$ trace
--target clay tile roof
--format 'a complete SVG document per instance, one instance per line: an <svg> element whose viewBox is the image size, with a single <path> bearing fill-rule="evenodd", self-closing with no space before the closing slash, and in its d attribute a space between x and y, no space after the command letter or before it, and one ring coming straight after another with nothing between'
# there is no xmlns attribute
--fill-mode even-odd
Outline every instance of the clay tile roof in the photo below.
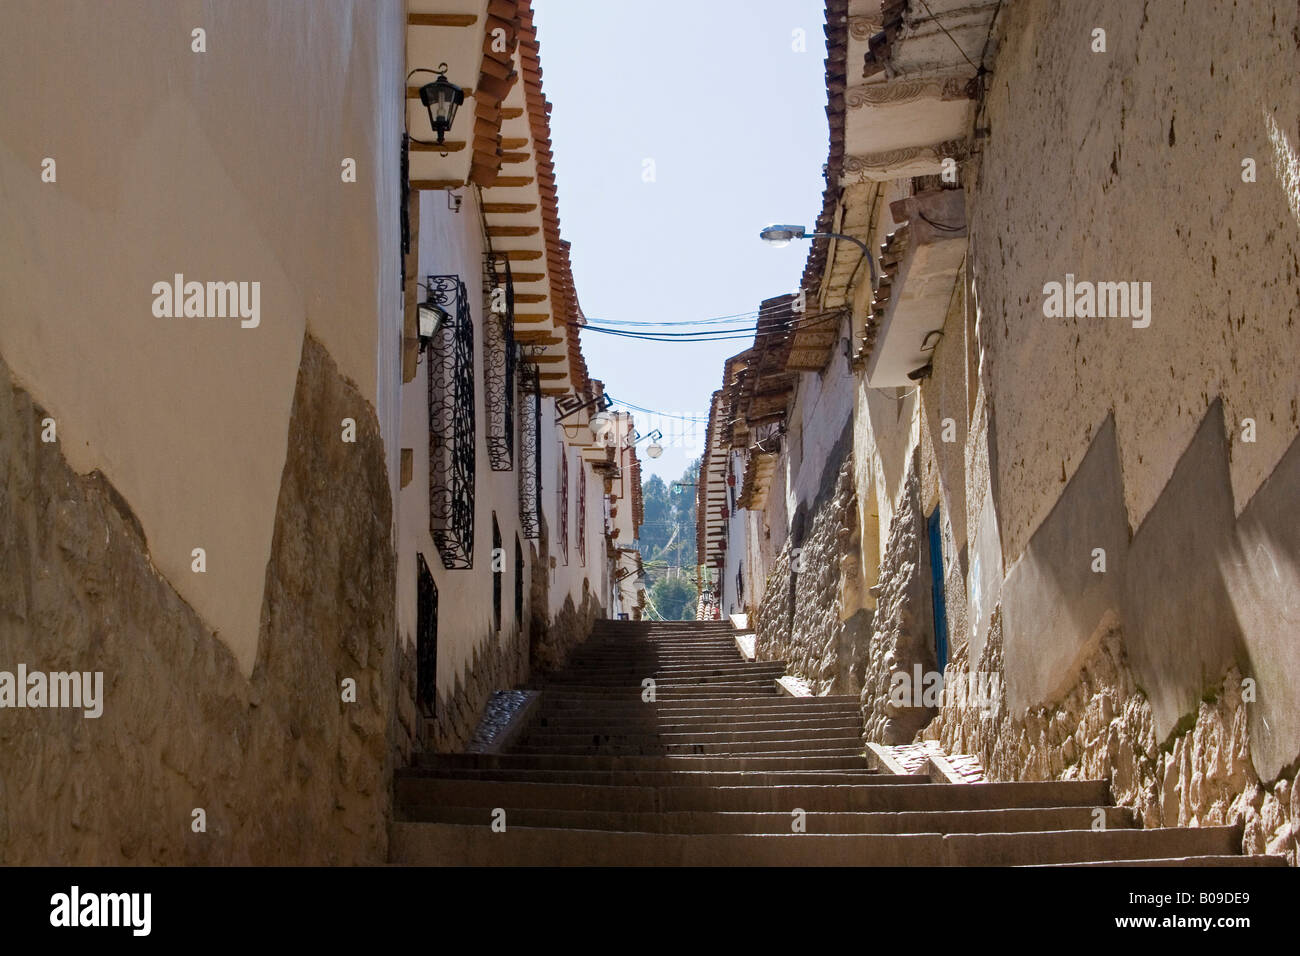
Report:
<svg viewBox="0 0 1300 956"><path fill-rule="evenodd" d="M541 212L554 307L553 320L558 328L562 322L566 328L571 382L576 392L585 393L589 387L588 370L581 350L579 328L583 319L573 282L569 243L561 238L553 155L550 146L549 116L551 108L542 91L539 42L537 38L531 0L516 0L518 15L518 40L528 120L533 139L537 186L541 202Z"/></svg>
<svg viewBox="0 0 1300 956"><path fill-rule="evenodd" d="M475 118L469 181L481 185L489 186L496 182L503 164L503 151L501 145L501 104L518 80L518 73L512 67L517 44L519 23L517 0L490 0L479 76L474 88ZM498 28L505 30L506 50L493 50L493 31Z"/></svg>
<svg viewBox="0 0 1300 956"><path fill-rule="evenodd" d="M839 180L844 154L844 92L846 85L848 38L848 0L826 0L826 21L824 29L827 46L827 57L825 61L828 101L826 109L829 126L828 160L823 170L826 183L823 194L823 206L815 224L815 231L824 232L833 230L835 211L840 198ZM812 243L801 282L802 288L811 292L819 287L826 264L830 239L814 239Z"/></svg>

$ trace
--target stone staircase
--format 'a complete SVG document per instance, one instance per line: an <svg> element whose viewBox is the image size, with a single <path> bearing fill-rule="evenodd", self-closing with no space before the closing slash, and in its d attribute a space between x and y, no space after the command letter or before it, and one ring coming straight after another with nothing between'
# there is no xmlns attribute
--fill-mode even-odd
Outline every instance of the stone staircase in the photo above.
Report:
<svg viewBox="0 0 1300 956"><path fill-rule="evenodd" d="M746 662L737 649L732 627L726 622L598 622L589 640L574 651L566 668L530 685L543 694L530 728L500 754L421 755L416 765L398 773L391 857L397 863L457 865L971 865L1084 864L1159 865L1286 865L1282 857L1242 857L1239 827L1141 830L1129 810L1112 806L1105 781L951 784L931 782L929 776L875 772L864 755L858 699L850 696L790 697L776 690L784 663ZM654 702L643 701L646 678L654 680Z"/></svg>

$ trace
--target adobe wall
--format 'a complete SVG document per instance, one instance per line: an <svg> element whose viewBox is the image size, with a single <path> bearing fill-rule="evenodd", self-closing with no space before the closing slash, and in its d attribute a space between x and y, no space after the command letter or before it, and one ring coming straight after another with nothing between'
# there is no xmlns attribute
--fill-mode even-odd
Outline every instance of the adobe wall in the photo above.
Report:
<svg viewBox="0 0 1300 956"><path fill-rule="evenodd" d="M99 471L81 475L64 457L64 443L41 441L45 412L0 363L0 669L103 672L103 715L87 719L79 709L0 709L0 862L7 864L373 864L386 860L398 664L394 643L394 562L384 445L372 407L313 337L303 338L268 561L259 568L263 590L256 660L246 676L236 656L155 565L147 531L117 487ZM341 442L338 423L345 416L357 419L357 443ZM193 831L195 807L206 813L206 832ZM355 702L345 700L344 680L355 682Z"/></svg>
<svg viewBox="0 0 1300 956"><path fill-rule="evenodd" d="M1113 614L1126 660L1150 710L1155 741L1167 744L1233 669L1256 682L1256 700L1245 704L1253 772L1269 785L1292 774L1300 755L1300 712L1292 691L1300 682L1300 545L1291 505L1300 489L1300 386L1291 357L1300 352L1300 159L1300 80L1293 69L1300 23L1295 5L1205 3L1184 9L1178 5L1035 1L1006 7L985 122L993 132L971 171L971 266L979 312L982 384L986 391L989 480L1006 576L1000 591L1002 656L1013 714L1055 698L1072 685ZM1042 287L1068 274L1080 280L1151 282L1150 326L1137 328L1129 318L1047 318ZM1107 53L1090 51L1091 30L1106 29ZM1257 181L1242 182L1243 159L1254 159ZM1245 419L1255 422L1255 441L1246 441Z"/></svg>

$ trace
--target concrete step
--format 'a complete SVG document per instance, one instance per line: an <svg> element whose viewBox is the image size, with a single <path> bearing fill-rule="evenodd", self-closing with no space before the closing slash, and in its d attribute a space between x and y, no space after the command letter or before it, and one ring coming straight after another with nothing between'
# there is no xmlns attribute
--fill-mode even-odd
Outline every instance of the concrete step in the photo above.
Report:
<svg viewBox="0 0 1300 956"><path fill-rule="evenodd" d="M1114 867L1123 866L1148 867L1289 867L1286 857L1271 855L1239 855L1210 855L1148 859L1118 860L1097 860L1066 863L1028 864L1032 866L1081 867Z"/></svg>
<svg viewBox="0 0 1300 956"><path fill-rule="evenodd" d="M576 770L443 768L435 770L415 769L413 773L446 779L528 783L555 783L591 786L633 787L690 786L728 787L745 786L776 787L802 785L819 786L863 783L914 784L929 782L929 776L877 774L869 770L746 771L674 770Z"/></svg>
<svg viewBox="0 0 1300 956"><path fill-rule="evenodd" d="M710 755L756 753L796 753L804 751L837 751L860 752L864 747L857 736L835 738L752 740L695 741L690 739L677 742L654 740L630 740L626 743L606 743L587 740L551 742L545 738L534 739L530 735L510 750L519 753L566 753L689 754Z"/></svg>
<svg viewBox="0 0 1300 956"><path fill-rule="evenodd" d="M594 714L598 718L652 714L663 717L687 716L692 717L716 716L740 718L795 714L862 714L857 704L847 704L823 698L796 698L780 696L741 699L731 698L697 698L688 702L627 700L595 701L543 692L541 713L560 716L567 712Z"/></svg>
<svg viewBox="0 0 1300 956"><path fill-rule="evenodd" d="M888 783L889 775L872 776L869 782L835 785L805 785L785 787L724 787L674 786L653 788L589 786L573 784L521 783L446 779L406 770L397 773L396 784L398 802L409 810L419 806L451 806L522 807L639 812L693 810L790 813L796 807L810 812L886 812L1094 806L1109 805L1106 781L1066 781L970 784Z"/></svg>
<svg viewBox="0 0 1300 956"><path fill-rule="evenodd" d="M954 833L884 834L696 834L638 833L510 826L508 812L505 832L495 833L487 824L401 823L393 825L396 862L435 865L592 865L745 866L874 865L893 866L992 865L1085 862L1095 860L1137 860L1231 855L1231 844L1240 838L1238 827L1139 830L1135 829L1057 831L983 834Z"/></svg>
<svg viewBox="0 0 1300 956"><path fill-rule="evenodd" d="M1067 807L1061 808L934 812L863 813L808 813L803 819L808 834L999 833L1090 829L1093 818L1093 807ZM650 833L701 834L790 834L794 818L791 813L737 813L697 811L675 811L659 813L543 809L505 807L507 828L512 826ZM445 823L482 826L491 824L492 807L425 807L419 819L405 818L411 822ZM1130 810L1112 807L1105 810L1108 829L1134 828L1135 824Z"/></svg>
<svg viewBox="0 0 1300 956"><path fill-rule="evenodd" d="M533 732L545 730L576 734L606 733L611 734L648 734L704 732L808 730L812 729L846 731L857 734L861 732L862 724L858 715L832 715L822 718L803 719L797 716L786 719L768 719L749 721L742 719L721 720L713 718L680 718L671 720L629 719L598 721L587 718L559 718L548 716L538 717L533 727Z"/></svg>
<svg viewBox="0 0 1300 956"><path fill-rule="evenodd" d="M718 731L692 730L681 732L619 733L581 733L546 727L533 728L524 738L523 743L556 746L570 745L622 746L658 745L662 746L723 744L734 743L784 742L792 745L808 741L828 742L833 746L843 746L860 739L860 729L855 725L849 724L829 733L821 727L798 729L754 730L747 729Z"/></svg>
<svg viewBox="0 0 1300 956"><path fill-rule="evenodd" d="M827 770L870 770L868 759L862 756L842 757L763 757L759 756L719 757L605 756L492 754L416 754L416 766L420 768L446 768L587 770L782 771Z"/></svg>
<svg viewBox="0 0 1300 956"><path fill-rule="evenodd" d="M651 666L629 665L590 666L569 668L547 675L546 682L553 683L574 680L601 682L598 678L621 678L638 681L648 676L654 676L656 680L667 679L704 678L742 675L784 675L786 668L785 662L769 662L751 663L737 660L732 662L720 662L684 663L667 665L659 664Z"/></svg>

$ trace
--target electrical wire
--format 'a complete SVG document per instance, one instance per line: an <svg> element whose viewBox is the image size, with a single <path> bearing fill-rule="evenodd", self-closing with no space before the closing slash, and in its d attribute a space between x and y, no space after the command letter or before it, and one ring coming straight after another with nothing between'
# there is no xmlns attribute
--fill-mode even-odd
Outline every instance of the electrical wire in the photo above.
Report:
<svg viewBox="0 0 1300 956"><path fill-rule="evenodd" d="M641 332L576 322L569 323L579 329L628 338L662 342L699 342L726 341L748 338L753 335L765 335L780 332L795 333L813 328L828 322L843 320L843 310L833 310L810 319L798 322L785 329L760 331L758 325L739 328L686 332L652 331Z"/></svg>
<svg viewBox="0 0 1300 956"><path fill-rule="evenodd" d="M948 38L970 66L980 72L981 68L974 63L952 36L945 26L938 19L928 5L925 0L919 0L930 17Z"/></svg>

